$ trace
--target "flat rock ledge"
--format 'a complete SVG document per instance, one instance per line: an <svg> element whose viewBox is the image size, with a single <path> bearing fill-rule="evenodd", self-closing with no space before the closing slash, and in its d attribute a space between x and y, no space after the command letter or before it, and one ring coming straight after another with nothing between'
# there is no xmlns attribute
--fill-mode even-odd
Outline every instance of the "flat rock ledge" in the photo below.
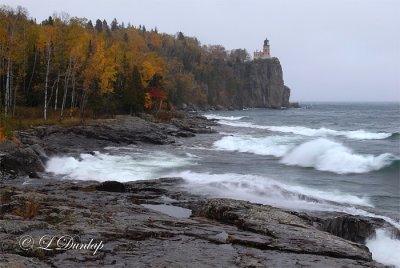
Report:
<svg viewBox="0 0 400 268"><path fill-rule="evenodd" d="M16 142L6 141L0 145L0 180L7 180L14 179L20 176L28 176L32 178L40 178L40 172L44 172L44 164L47 160L49 156L63 154L74 155L78 155L83 152L87 152L91 153L95 150L101 151L104 147L111 146L120 146L136 144L150 144L154 145L173 144L180 138L188 138L196 136L197 134L216 133L212 126L216 126L215 122L195 113L181 113L179 118L174 118L170 121L166 122L154 122L155 120L151 115L145 114L141 114L137 116L119 115L112 119L101 119L88 122L84 125L63 127L57 126L44 126L31 128L24 131L16 132Z"/></svg>
<svg viewBox="0 0 400 268"><path fill-rule="evenodd" d="M184 181L179 178L166 178L150 181L141 181L125 183L113 182L81 182L50 179L38 179L4 181L0 181L0 267L216 267L385 267L372 260L368 247L327 232L323 229L341 230L336 225L347 221L334 221L337 215L326 215L322 218L307 216L296 212L248 202L228 199L210 199L186 193L181 186ZM56 250L57 244L49 243L48 251L38 248L38 242L44 235L53 237L70 236L81 243L90 241L101 242L105 245L94 254L90 249ZM32 247L23 250L19 244L21 238L29 235L35 242ZM192 212L186 215L177 216L181 210ZM369 219L361 219L357 224L370 223ZM366 224L360 230L369 230Z"/></svg>

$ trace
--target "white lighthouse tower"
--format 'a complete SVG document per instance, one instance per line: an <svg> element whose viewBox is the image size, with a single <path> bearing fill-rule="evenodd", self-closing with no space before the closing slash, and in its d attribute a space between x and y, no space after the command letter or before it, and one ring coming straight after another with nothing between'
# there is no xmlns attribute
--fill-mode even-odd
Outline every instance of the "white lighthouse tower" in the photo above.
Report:
<svg viewBox="0 0 400 268"><path fill-rule="evenodd" d="M270 48L269 41L267 38L264 40L263 49L262 51L255 51L254 54L254 59L266 59L271 58L270 52Z"/></svg>

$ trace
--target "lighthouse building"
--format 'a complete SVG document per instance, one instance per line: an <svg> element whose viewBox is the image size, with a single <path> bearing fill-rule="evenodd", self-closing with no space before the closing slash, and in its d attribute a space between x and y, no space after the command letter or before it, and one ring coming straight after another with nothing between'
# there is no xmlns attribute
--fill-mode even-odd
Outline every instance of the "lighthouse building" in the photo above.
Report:
<svg viewBox="0 0 400 268"><path fill-rule="evenodd" d="M256 50L254 53L254 59L266 59L271 58L270 51L269 39L268 41L267 37L264 41L263 50L261 51Z"/></svg>

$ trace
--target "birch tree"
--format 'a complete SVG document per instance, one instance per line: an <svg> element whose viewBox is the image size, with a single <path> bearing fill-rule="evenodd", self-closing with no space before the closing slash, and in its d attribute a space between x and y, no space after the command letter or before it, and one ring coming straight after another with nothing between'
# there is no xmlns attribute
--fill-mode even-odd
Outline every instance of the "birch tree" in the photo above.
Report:
<svg viewBox="0 0 400 268"><path fill-rule="evenodd" d="M44 105L43 116L44 120L47 120L48 100L48 91L49 79L53 49L54 29L52 25L44 25L46 26L42 26L42 29L40 33L39 48L43 51L46 68L45 74L44 95Z"/></svg>

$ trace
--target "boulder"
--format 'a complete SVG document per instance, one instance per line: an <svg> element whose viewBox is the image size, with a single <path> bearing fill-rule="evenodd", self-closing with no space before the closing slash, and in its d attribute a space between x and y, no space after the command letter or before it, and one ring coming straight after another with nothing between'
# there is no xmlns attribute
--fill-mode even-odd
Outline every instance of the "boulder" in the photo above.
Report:
<svg viewBox="0 0 400 268"><path fill-rule="evenodd" d="M243 230L263 235L264 237L263 241L251 242L236 240L232 243L245 243L242 245L250 245L259 249L266 250L277 250L299 254L305 254L322 255L332 257L368 261L372 261L372 256L367 247L363 245L352 242L325 232L313 226L313 223L299 217L292 212L264 205L254 204L249 202L227 199L210 199L202 205L194 208L194 215L209 218L227 224L232 224Z"/></svg>
<svg viewBox="0 0 400 268"><path fill-rule="evenodd" d="M37 153L30 147L25 147L18 145L12 143L12 142L7 141L0 145L0 169L3 173L7 173L12 174L24 176L38 177L37 172L42 172L45 170L44 165Z"/></svg>
<svg viewBox="0 0 400 268"><path fill-rule="evenodd" d="M101 185L96 186L96 190L100 191L113 192L125 192L126 190L125 185L122 183L115 181L106 181L100 184Z"/></svg>
<svg viewBox="0 0 400 268"><path fill-rule="evenodd" d="M40 145L36 144L32 145L30 147L42 161L43 162L47 161L48 159L48 157L44 150Z"/></svg>
<svg viewBox="0 0 400 268"><path fill-rule="evenodd" d="M332 234L354 242L361 243L365 243L365 240L373 234L374 234L375 230L376 229L383 226L385 222L383 219L365 217L349 215L345 214L345 215L325 220L323 224L322 229Z"/></svg>

